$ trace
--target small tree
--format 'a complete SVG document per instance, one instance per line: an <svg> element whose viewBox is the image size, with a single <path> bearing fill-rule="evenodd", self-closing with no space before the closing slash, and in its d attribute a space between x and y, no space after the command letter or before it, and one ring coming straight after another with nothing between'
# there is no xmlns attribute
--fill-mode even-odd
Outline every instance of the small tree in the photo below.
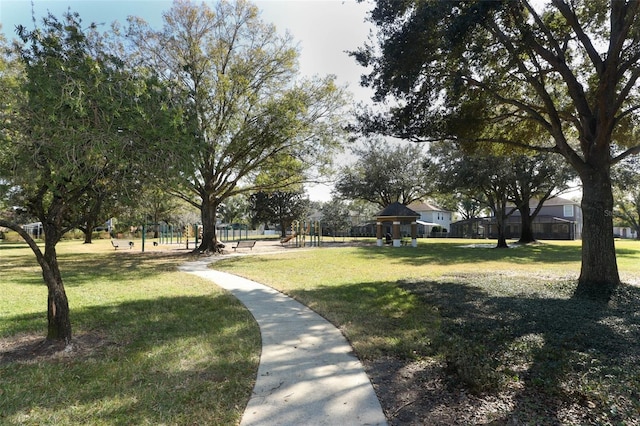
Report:
<svg viewBox="0 0 640 426"><path fill-rule="evenodd" d="M308 211L309 201L304 192L300 190L298 191L288 191L260 192L250 195L250 202L252 214L254 222L275 223L279 224L281 235L284 238L288 229L293 221L305 216Z"/></svg>
<svg viewBox="0 0 640 426"><path fill-rule="evenodd" d="M96 227L106 222L113 213L113 209L117 204L116 196L105 187L98 183L88 190L84 202L84 223L79 224L78 227L84 234L84 244L92 244L93 231Z"/></svg>
<svg viewBox="0 0 640 426"><path fill-rule="evenodd" d="M472 200L471 206L480 205L491 209L497 223L498 240L497 248L508 248L506 241L506 220L517 209L510 204L509 189L514 179L508 162L496 161L496 156L488 155L485 150L478 153L466 153L461 150L448 150L446 146L435 143L431 150L433 158L425 163L425 168L429 170L429 174L435 178L439 190L452 193L463 194L462 199L467 201Z"/></svg>
<svg viewBox="0 0 640 426"><path fill-rule="evenodd" d="M348 199L360 199L375 203L383 208L395 202L399 202L406 205L422 198L431 192L430 180L423 167L423 163L425 156L424 150L420 146L413 144L400 144L393 146L389 143L381 139L366 140L364 147L351 149L357 157L355 163L342 168L335 186L341 197Z"/></svg>
<svg viewBox="0 0 640 426"><path fill-rule="evenodd" d="M507 217L513 214L516 210L520 212L521 228L520 243L527 243L535 241L532 228L533 221L541 209L545 201L565 188L572 174L570 168L556 155L541 153L528 155L524 153L494 154L490 146L474 152L467 152L461 149L451 151L446 145L434 143L430 152L433 158L425 164L440 189L458 194L459 205L468 209L466 220L474 217L481 208L489 207L495 216L498 224L499 246L506 247L505 230ZM532 199L537 201L536 207L531 211Z"/></svg>
<svg viewBox="0 0 640 426"><path fill-rule="evenodd" d="M349 206L342 200L334 198L330 201L323 204L321 211L322 215L322 221L323 229L329 232L329 235L333 236L334 240L339 233L347 233L352 225L350 215Z"/></svg>
<svg viewBox="0 0 640 426"><path fill-rule="evenodd" d="M570 167L558 154L538 153L533 155L512 155L506 158L506 162L510 165L510 170L509 198L520 212L521 226L521 234L518 243L530 243L535 241L532 224L534 220L547 200L567 188L569 180L575 176ZM530 207L532 199L538 202L532 212Z"/></svg>
<svg viewBox="0 0 640 426"><path fill-rule="evenodd" d="M48 339L70 342L72 335L68 301L57 259L56 245L67 231L87 223L87 210L100 186L118 188L132 181L140 181L152 167L146 160L144 169L139 167L138 159L150 159L144 155L149 152L151 132L171 136L165 121L156 119L165 99L163 89L150 74L138 74L126 68L124 64L95 32L85 33L79 15L68 12L62 22L50 14L43 22L43 27L29 32L21 26L17 32L25 44L17 47L24 71L14 103L2 104L3 116L11 116L0 136L0 179L10 183L13 197L26 210L41 221L45 237L44 252L17 223L0 219L0 225L13 229L22 236L32 249L41 268L48 291ZM167 173L164 163L153 162L160 167ZM157 147L162 138L152 140Z"/></svg>

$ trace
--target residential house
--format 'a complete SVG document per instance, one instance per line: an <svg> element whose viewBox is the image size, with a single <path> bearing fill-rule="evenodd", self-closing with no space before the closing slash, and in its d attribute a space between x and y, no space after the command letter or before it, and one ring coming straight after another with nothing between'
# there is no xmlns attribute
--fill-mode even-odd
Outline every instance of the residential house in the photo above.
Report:
<svg viewBox="0 0 640 426"><path fill-rule="evenodd" d="M424 201L418 201L408 205L409 208L419 214L421 215L417 222L418 224L418 236L423 237L440 236L448 236L451 226L453 216L453 212L447 210L432 203Z"/></svg>
<svg viewBox="0 0 640 426"><path fill-rule="evenodd" d="M419 214L417 221L417 237L447 237L449 234L450 226L452 221L453 213L434 204L420 201L412 203L406 207ZM351 236L376 236L376 222L374 218L364 217L359 215L351 217L353 224L351 231ZM410 235L410 228L407 224L402 226L402 235ZM434 227L439 227L442 231L432 232Z"/></svg>
<svg viewBox="0 0 640 426"><path fill-rule="evenodd" d="M582 212L579 202L559 197L555 197L546 200L538 214L534 219L532 226L535 239L568 240L581 239L582 231ZM456 222L451 225L451 236L465 238L497 238L497 227L495 217L488 218L477 218ZM520 212L517 210L509 216L505 225L506 238L520 238L521 226ZM531 212L536 208L538 201L533 199L530 204Z"/></svg>
<svg viewBox="0 0 640 426"><path fill-rule="evenodd" d="M614 226L613 229L614 237L618 238L631 239L637 239L638 237L637 233L636 232L633 228L629 227Z"/></svg>

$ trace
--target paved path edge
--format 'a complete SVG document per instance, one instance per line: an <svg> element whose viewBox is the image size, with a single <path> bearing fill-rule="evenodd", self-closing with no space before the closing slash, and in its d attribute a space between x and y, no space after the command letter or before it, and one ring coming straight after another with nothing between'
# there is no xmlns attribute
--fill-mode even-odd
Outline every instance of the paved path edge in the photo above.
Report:
<svg viewBox="0 0 640 426"><path fill-rule="evenodd" d="M209 280L232 293L251 313L259 325L262 339L262 351L255 386L242 418L240 426L332 425L349 426L372 425L388 425L370 380L346 339L338 329L311 309L270 287L241 277L209 268L210 259L187 262L180 266L180 270Z"/></svg>

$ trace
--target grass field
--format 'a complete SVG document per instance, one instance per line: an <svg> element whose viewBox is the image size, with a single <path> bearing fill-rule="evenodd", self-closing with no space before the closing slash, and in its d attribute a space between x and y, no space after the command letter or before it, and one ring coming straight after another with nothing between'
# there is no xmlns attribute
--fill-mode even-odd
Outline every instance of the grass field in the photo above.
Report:
<svg viewBox="0 0 640 426"><path fill-rule="evenodd" d="M421 240L418 248L360 247L301 251L287 254L231 259L216 263L216 268L255 279L286 292L319 312L341 328L361 358L373 369L384 359L400 360L404 367L419 365L430 367L431 382L403 379L399 390L388 383L396 378L373 379L392 424L418 424L416 418L429 423L435 406L442 410L443 391L428 393L440 383L446 383L446 397L453 400L449 415L460 424L475 424L496 421L500 424L639 424L640 409L640 287L622 286L608 305L572 298L580 266L580 245L575 242L555 242L498 250L471 241L441 240ZM619 265L623 280L636 282L640 277L640 242L620 240L617 244ZM416 400L401 400L396 394L413 385ZM475 404L457 402L460 394L474 396ZM409 407L415 415L403 418L402 407ZM413 371L412 377L429 376L425 371Z"/></svg>
<svg viewBox="0 0 640 426"><path fill-rule="evenodd" d="M417 248L376 247L371 244L303 250L291 249L279 254L234 257L217 261L214 267L266 283L304 302L337 325L350 340L357 354L365 363L391 424L594 424L639 425L640 410L640 287L622 285L611 303L604 305L571 297L580 266L580 245L575 242L549 242L499 251L470 240L421 240ZM75 340L73 352L33 357L46 329L46 290L32 254L21 244L0 244L0 346L0 400L0 424L16 425L57 424L237 424L250 394L259 356L260 335L254 321L236 300L206 281L176 271L176 265L189 258L180 252L163 254L156 248L114 251L107 239L88 246L73 241L60 243L60 261L71 306ZM620 240L617 244L620 271L625 282L640 282L640 242Z"/></svg>
<svg viewBox="0 0 640 426"><path fill-rule="evenodd" d="M74 349L48 357L41 343L46 333L46 290L34 257L24 244L0 244L0 351L0 425L78 425L237 424L250 395L259 360L260 346L259 330L250 314L232 297L207 281L176 271L176 265L184 260L184 255L122 250L114 251L108 240L99 240L89 246L77 241L63 242L59 245L59 258L69 300L74 331Z"/></svg>

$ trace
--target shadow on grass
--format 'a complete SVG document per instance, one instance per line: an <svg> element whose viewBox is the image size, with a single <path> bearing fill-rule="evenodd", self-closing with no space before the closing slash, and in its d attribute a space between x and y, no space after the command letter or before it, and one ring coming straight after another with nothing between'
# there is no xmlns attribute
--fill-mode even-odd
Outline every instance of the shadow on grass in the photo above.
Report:
<svg viewBox="0 0 640 426"><path fill-rule="evenodd" d="M337 286L308 290L293 290L290 295L323 315L336 326L342 329L361 359L371 360L380 357L396 356L412 358L418 353L428 353L431 349L431 342L434 334L440 327L438 313L421 304L413 297L394 283L379 281Z"/></svg>
<svg viewBox="0 0 640 426"><path fill-rule="evenodd" d="M498 277L487 275L457 277L455 281L434 282L364 283L295 291L294 296L310 304L343 329L360 357L382 366L385 357L392 357L395 373L371 377L392 425L443 424L474 424L482 419L464 420L461 410L480 412L487 409L479 400L508 401L509 408L497 410L493 415L494 424L633 424L640 410L640 289L622 285L609 305L572 298L574 284L566 281L541 283L534 277ZM406 368L422 358L427 364L422 374L408 374ZM453 401L446 411L456 417L440 423L438 416L447 400ZM445 395L441 394L438 383L447 383ZM413 391L417 401L406 401ZM465 395L475 395L476 406ZM514 283L499 283L511 279L520 280ZM435 417L422 417L426 411ZM425 410L414 410L420 403Z"/></svg>
<svg viewBox="0 0 640 426"><path fill-rule="evenodd" d="M440 333L435 344L455 385L461 384L475 394L499 394L510 389L515 399L515 406L500 419L505 425L522 418L534 424L567 424L561 413L572 410L579 413L577 419L580 423L625 422L636 418L640 408L640 306L640 289L622 285L610 306L572 298L546 297L537 295L495 296L483 290L481 282L425 282L405 283L400 286L417 296L427 304L435 304L442 317Z"/></svg>
<svg viewBox="0 0 640 426"><path fill-rule="evenodd" d="M90 334L101 337L94 347L80 347L66 355L40 362L0 361L0 424L18 424L27 419L35 424L54 421L60 424L100 423L105 424L237 424L243 408L237 401L248 401L257 367L259 348L259 332L252 318L236 300L228 295L175 297L140 300L107 306L99 306L73 311L72 315L77 335ZM7 319L17 326L9 332L24 332L20 324L35 320L31 315Z"/></svg>
<svg viewBox="0 0 640 426"><path fill-rule="evenodd" d="M8 253L11 250L29 250L29 248L28 244L23 242L19 243L8 242L0 242L0 252L4 253Z"/></svg>

